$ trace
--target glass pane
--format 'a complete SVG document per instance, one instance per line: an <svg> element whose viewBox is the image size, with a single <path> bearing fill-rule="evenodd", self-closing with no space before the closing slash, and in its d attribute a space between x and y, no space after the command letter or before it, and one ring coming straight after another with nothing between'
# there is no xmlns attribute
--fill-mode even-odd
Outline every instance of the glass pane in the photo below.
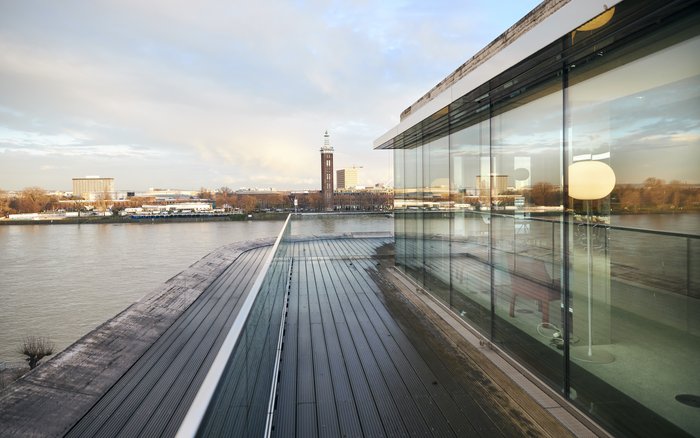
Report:
<svg viewBox="0 0 700 438"><path fill-rule="evenodd" d="M424 196L425 190L423 176L423 146L415 149L416 159L416 189L417 209L415 215L415 244L414 275L419 284L424 285L424 244L423 240L424 232L424 213L425 209Z"/></svg>
<svg viewBox="0 0 700 438"><path fill-rule="evenodd" d="M405 262L406 272L422 285L422 259L423 255L422 246L422 236L423 232L422 217L422 148L404 150L405 168L404 176L405 180L406 211L404 216L405 238Z"/></svg>
<svg viewBox="0 0 700 438"><path fill-rule="evenodd" d="M571 224L570 261L573 319L571 381L573 398L584 407L606 406L593 412L620 429L633 423L651 435L663 436L669 431L664 422L669 422L693 435L700 435L700 418L696 409L681 402L683 394L700 395L697 365L700 361L700 303L697 290L698 243L700 218L697 210L700 154L700 37L683 40L682 33L669 31L667 37L652 37L636 51L609 59L602 52L595 63L574 68L570 74L569 104L572 166L580 162L604 162L616 177L610 195L597 194L590 200L572 200L570 205L576 215Z"/></svg>
<svg viewBox="0 0 700 438"><path fill-rule="evenodd" d="M490 333L491 321L491 298L489 252L490 213L488 207L490 200L489 178L482 181L479 176L490 172L489 146L490 138L489 121L484 121L450 135L450 150L451 200L453 207L451 261L451 307L464 318L468 320L485 333Z"/></svg>
<svg viewBox="0 0 700 438"><path fill-rule="evenodd" d="M449 140L446 136L423 146L423 179L424 183L423 202L424 206L423 217L424 231L423 240L425 271L424 285L426 289L445 302L449 302L450 274L449 233L450 229L449 212Z"/></svg>
<svg viewBox="0 0 700 438"><path fill-rule="evenodd" d="M395 194L394 203L394 234L395 240L396 266L400 269L405 269L406 238L405 231L405 219L406 203L404 173L405 169L404 154L404 150L393 150L394 162L394 190Z"/></svg>
<svg viewBox="0 0 700 438"><path fill-rule="evenodd" d="M533 366L540 375L558 386L563 385L563 329L561 308L559 224L562 219L562 131L563 97L559 80L528 92L516 104L512 104L492 119L492 167L491 171L492 253L495 323L494 339L501 345Z"/></svg>

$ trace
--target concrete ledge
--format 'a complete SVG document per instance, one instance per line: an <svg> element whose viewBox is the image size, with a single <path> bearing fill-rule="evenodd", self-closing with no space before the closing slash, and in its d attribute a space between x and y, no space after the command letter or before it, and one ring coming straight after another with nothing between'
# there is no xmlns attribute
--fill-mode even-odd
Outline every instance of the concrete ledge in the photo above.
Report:
<svg viewBox="0 0 700 438"><path fill-rule="evenodd" d="M251 249L272 244L273 239L261 239L223 246L204 257L114 317L93 330L47 362L28 373L7 388L0 398L0 421L3 436L61 436L91 408L227 267L242 253Z"/></svg>

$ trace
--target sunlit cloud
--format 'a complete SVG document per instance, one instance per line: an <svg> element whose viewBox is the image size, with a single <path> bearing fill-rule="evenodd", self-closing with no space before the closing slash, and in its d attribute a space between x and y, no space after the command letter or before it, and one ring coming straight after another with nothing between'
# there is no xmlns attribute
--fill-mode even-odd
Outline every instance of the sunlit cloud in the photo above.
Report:
<svg viewBox="0 0 700 438"><path fill-rule="evenodd" d="M0 148L31 151L33 149L40 150L38 149L49 147L73 145L81 141L72 136L64 134L45 134L34 132L21 131L0 127Z"/></svg>

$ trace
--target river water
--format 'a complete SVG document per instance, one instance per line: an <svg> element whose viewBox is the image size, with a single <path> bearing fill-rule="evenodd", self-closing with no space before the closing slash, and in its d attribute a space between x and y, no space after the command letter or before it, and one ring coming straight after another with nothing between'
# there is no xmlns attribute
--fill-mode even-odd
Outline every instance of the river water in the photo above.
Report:
<svg viewBox="0 0 700 438"><path fill-rule="evenodd" d="M657 214L629 215L611 216L611 225L643 229L647 229L682 233L700 235L700 214L694 213L686 213L682 214Z"/></svg>
<svg viewBox="0 0 700 438"><path fill-rule="evenodd" d="M242 222L207 222L139 224L29 225L0 226L0 362L18 362L23 359L17 350L23 338L30 335L49 337L60 351L137 300L218 247L234 242L277 236L283 226L283 221L246 221ZM304 217L294 222L293 234L316 235L360 231L393 231L393 221L381 215L320 215Z"/></svg>

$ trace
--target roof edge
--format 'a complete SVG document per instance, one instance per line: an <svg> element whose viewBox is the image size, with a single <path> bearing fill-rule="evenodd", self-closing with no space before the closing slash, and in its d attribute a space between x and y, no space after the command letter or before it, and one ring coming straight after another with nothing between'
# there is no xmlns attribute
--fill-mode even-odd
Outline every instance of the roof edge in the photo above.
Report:
<svg viewBox="0 0 700 438"><path fill-rule="evenodd" d="M464 95L525 59L623 0L546 0L453 72L407 109L402 112L399 123L372 142L375 149L393 149L392 142L394 138Z"/></svg>
<svg viewBox="0 0 700 438"><path fill-rule="evenodd" d="M400 121L402 121L408 116L418 109L422 107L436 96L479 66L486 62L525 33L550 16L572 0L545 0L537 6L517 22L469 59L417 100L400 114Z"/></svg>

